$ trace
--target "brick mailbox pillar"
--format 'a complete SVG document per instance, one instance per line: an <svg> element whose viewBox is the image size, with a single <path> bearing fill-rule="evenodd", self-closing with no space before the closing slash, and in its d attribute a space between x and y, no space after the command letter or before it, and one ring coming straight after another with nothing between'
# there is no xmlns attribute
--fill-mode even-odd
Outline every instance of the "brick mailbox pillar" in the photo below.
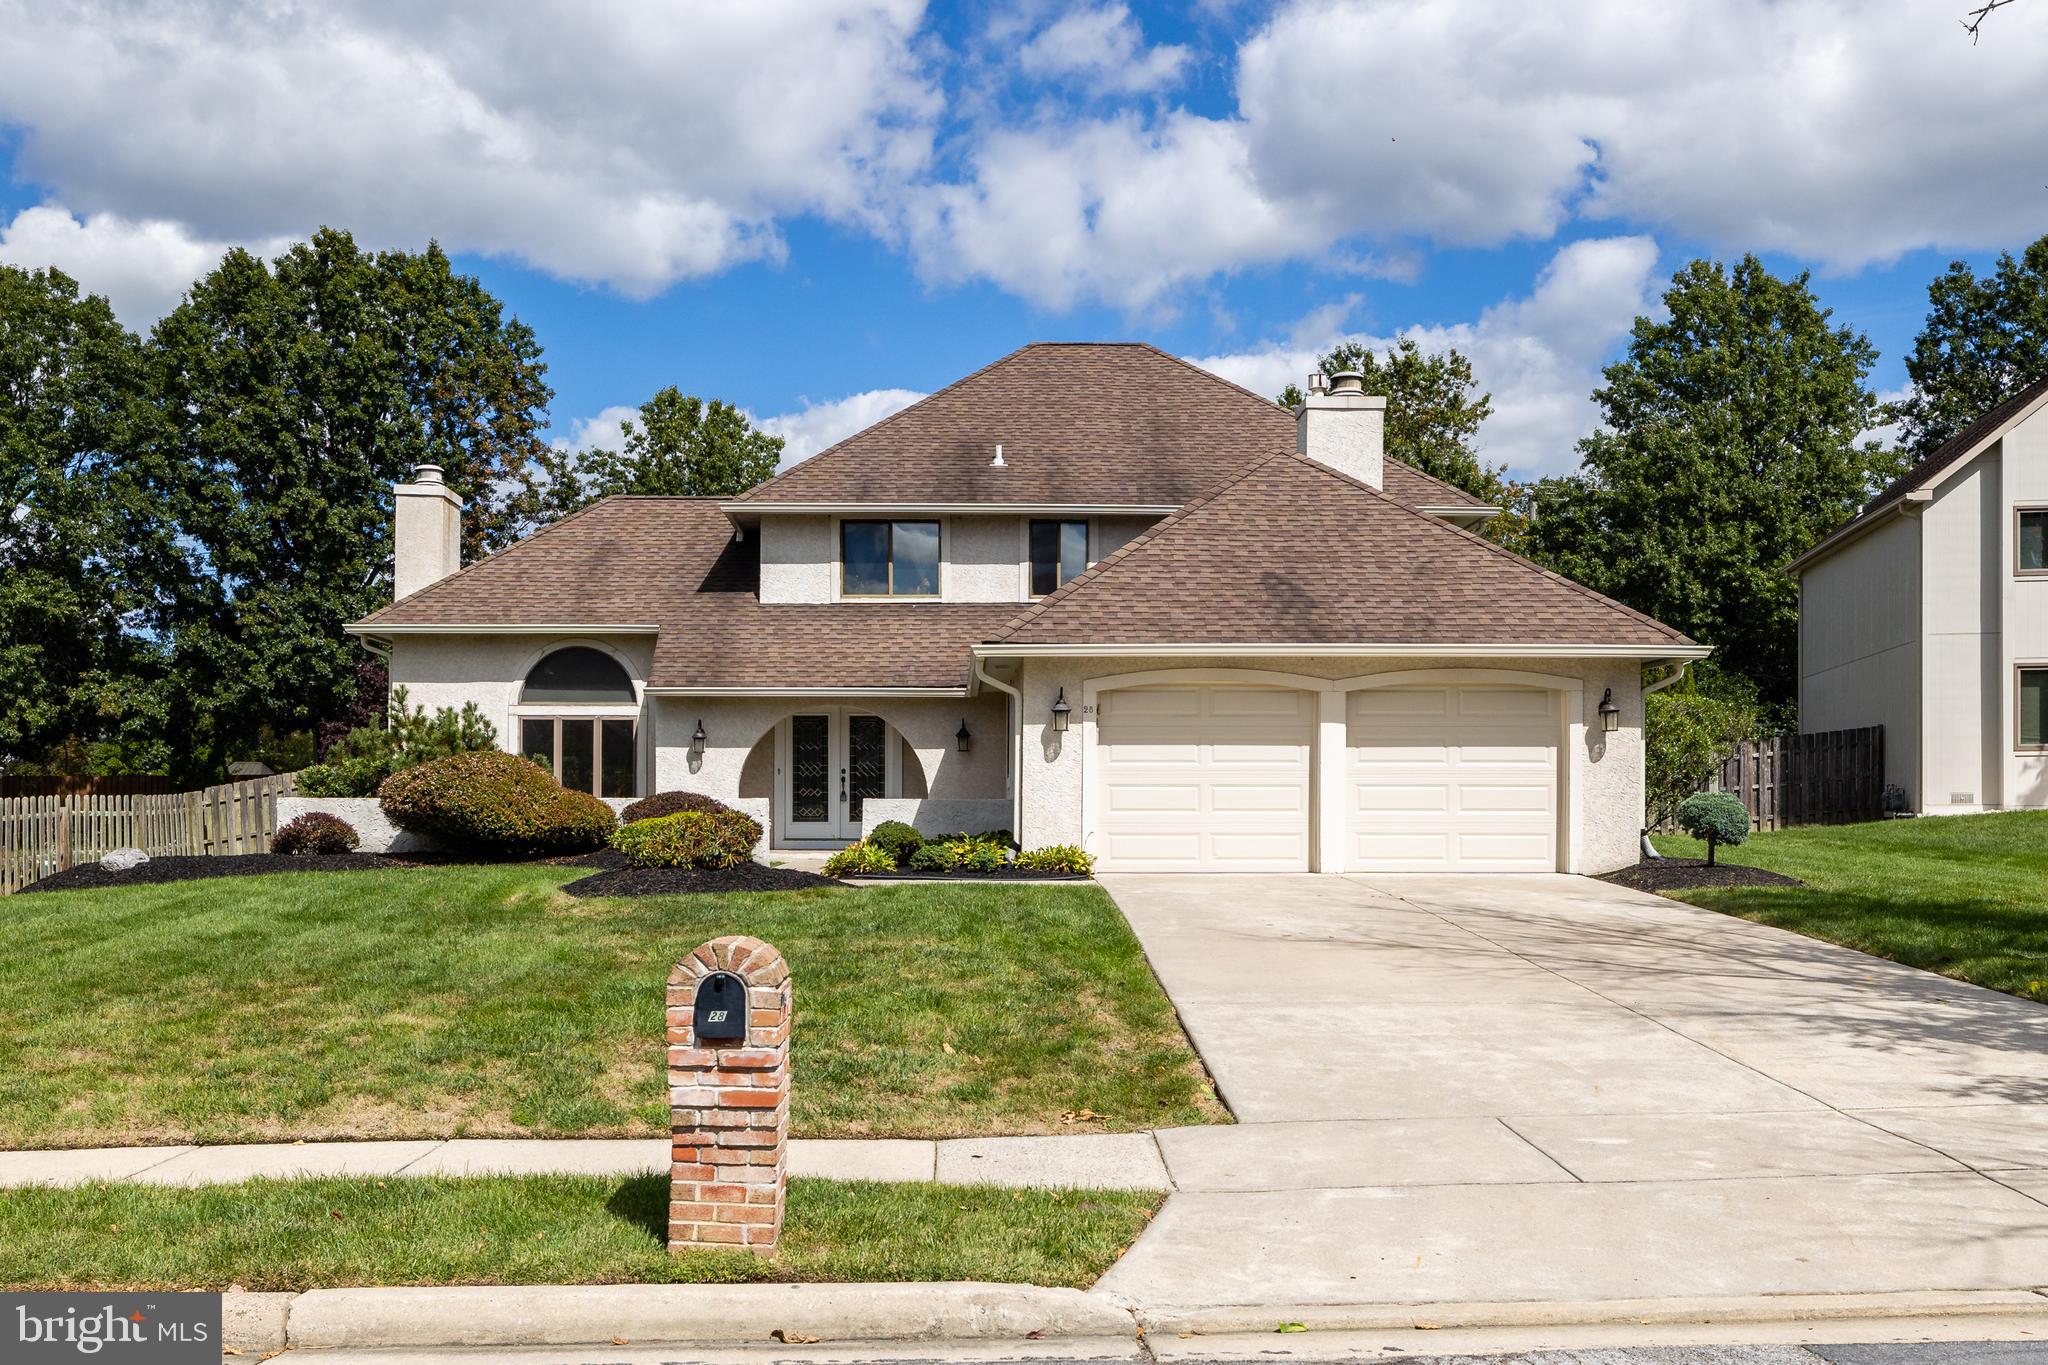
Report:
<svg viewBox="0 0 2048 1365"><path fill-rule="evenodd" d="M668 1077L673 1148L669 1243L672 1253L703 1246L744 1247L768 1256L775 1251L784 1211L789 1113L788 1054L791 1026L791 989L787 964L777 949L752 937L727 936L702 944L675 964L667 984Z"/></svg>

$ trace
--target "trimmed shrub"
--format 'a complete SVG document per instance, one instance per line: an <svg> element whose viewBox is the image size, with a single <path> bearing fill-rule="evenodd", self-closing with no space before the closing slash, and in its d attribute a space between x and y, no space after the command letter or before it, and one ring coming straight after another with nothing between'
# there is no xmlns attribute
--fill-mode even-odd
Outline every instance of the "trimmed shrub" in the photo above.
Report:
<svg viewBox="0 0 2048 1365"><path fill-rule="evenodd" d="M1729 793L1701 793L1688 798L1679 805L1676 818L1680 829L1686 833L1706 841L1708 848L1707 866L1714 866L1717 847L1723 844L1735 846L1746 842L1750 831L1749 813L1739 798Z"/></svg>
<svg viewBox="0 0 2048 1365"><path fill-rule="evenodd" d="M727 810L719 812L686 811L625 824L612 833L611 845L640 867L729 868L749 858L762 833L759 824L741 813Z"/></svg>
<svg viewBox="0 0 2048 1365"><path fill-rule="evenodd" d="M994 874L1004 870L1006 862L1002 848L987 843L975 843L967 846L959 864L964 872L979 874Z"/></svg>
<svg viewBox="0 0 2048 1365"><path fill-rule="evenodd" d="M297 775L297 791L305 796L362 797L377 795L384 780L395 773L456 753L490 751L496 748L496 730L474 703L467 703L460 712L442 707L429 716L424 708L408 708L406 688L400 687L393 692L389 723L357 727L331 749L324 762L304 768Z"/></svg>
<svg viewBox="0 0 2048 1365"><path fill-rule="evenodd" d="M621 822L628 824L680 813L693 813L716 814L730 812L733 808L711 796L689 791L677 790L653 794L637 801L624 808L619 817Z"/></svg>
<svg viewBox="0 0 2048 1365"><path fill-rule="evenodd" d="M379 791L381 809L402 829L464 847L500 852L569 853L602 847L615 822L612 810L592 794L565 789L545 768L511 753L495 751L456 754L401 771L386 779Z"/></svg>
<svg viewBox="0 0 2048 1365"><path fill-rule="evenodd" d="M927 842L913 852L908 865L910 871L933 873L953 872L957 868L960 845L944 842Z"/></svg>
<svg viewBox="0 0 2048 1365"><path fill-rule="evenodd" d="M1055 845L1020 853L1015 862L1017 869L1025 871L1074 874L1091 876L1095 857L1072 845Z"/></svg>
<svg viewBox="0 0 2048 1365"><path fill-rule="evenodd" d="M273 840L273 852L295 856L314 856L344 854L356 850L360 842L358 834L350 824L338 817L324 812L308 812L293 819L279 829Z"/></svg>
<svg viewBox="0 0 2048 1365"><path fill-rule="evenodd" d="M907 866L909 859L925 841L915 828L905 822L892 820L882 822L866 835L865 842L883 850L890 856L895 867L900 868Z"/></svg>
<svg viewBox="0 0 2048 1365"><path fill-rule="evenodd" d="M878 874L897 870L895 860L885 849L867 839L849 845L833 853L822 867L827 876L842 877Z"/></svg>

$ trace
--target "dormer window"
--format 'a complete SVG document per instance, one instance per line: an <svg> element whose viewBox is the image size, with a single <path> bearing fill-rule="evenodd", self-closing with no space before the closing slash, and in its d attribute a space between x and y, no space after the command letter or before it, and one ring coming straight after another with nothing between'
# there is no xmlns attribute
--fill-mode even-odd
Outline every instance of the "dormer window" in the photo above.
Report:
<svg viewBox="0 0 2048 1365"><path fill-rule="evenodd" d="M1041 597L1056 591L1061 585L1085 571L1088 565L1089 527L1086 520L1032 520L1029 525L1030 592L1033 597Z"/></svg>
<svg viewBox="0 0 2048 1365"><path fill-rule="evenodd" d="M940 525L935 521L850 521L841 522L842 597L938 596L939 590Z"/></svg>

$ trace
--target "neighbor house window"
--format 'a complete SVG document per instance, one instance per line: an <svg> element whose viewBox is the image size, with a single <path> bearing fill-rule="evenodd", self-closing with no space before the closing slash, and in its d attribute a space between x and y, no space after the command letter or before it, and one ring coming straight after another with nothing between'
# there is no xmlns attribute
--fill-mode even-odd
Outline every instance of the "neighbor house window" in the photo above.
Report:
<svg viewBox="0 0 2048 1365"><path fill-rule="evenodd" d="M2048 508L2022 508L2017 511L2017 568L2020 573L2048 573Z"/></svg>
<svg viewBox="0 0 2048 1365"><path fill-rule="evenodd" d="M2024 749L2048 749L2048 665L2021 667L2018 671L2017 700L2017 747Z"/></svg>
<svg viewBox="0 0 2048 1365"><path fill-rule="evenodd" d="M936 596L939 591L939 557L940 527L937 521L845 521L841 525L842 596Z"/></svg>
<svg viewBox="0 0 2048 1365"><path fill-rule="evenodd" d="M629 797L636 794L637 740L637 696L631 678L619 662L599 649L580 646L553 651L528 673L519 697L519 752L547 766L565 786L606 797ZM536 712L557 707L566 708L556 715Z"/></svg>
<svg viewBox="0 0 2048 1365"><path fill-rule="evenodd" d="M1047 595L1086 570L1088 559L1088 522L1080 520L1032 520L1029 524L1030 594L1035 597Z"/></svg>

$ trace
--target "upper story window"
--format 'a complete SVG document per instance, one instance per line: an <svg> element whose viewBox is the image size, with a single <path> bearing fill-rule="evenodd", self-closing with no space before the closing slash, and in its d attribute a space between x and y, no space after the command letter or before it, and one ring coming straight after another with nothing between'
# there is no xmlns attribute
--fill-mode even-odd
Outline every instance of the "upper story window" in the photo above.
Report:
<svg viewBox="0 0 2048 1365"><path fill-rule="evenodd" d="M1031 596L1038 597L1052 593L1067 581L1085 571L1088 564L1089 526L1085 520L1031 520L1028 530Z"/></svg>
<svg viewBox="0 0 2048 1365"><path fill-rule="evenodd" d="M2017 571L2023 574L2048 573L2048 508L2020 508L2017 513Z"/></svg>
<svg viewBox="0 0 2048 1365"><path fill-rule="evenodd" d="M938 596L940 527L937 521L845 521L840 524L842 577L841 594L849 597Z"/></svg>

